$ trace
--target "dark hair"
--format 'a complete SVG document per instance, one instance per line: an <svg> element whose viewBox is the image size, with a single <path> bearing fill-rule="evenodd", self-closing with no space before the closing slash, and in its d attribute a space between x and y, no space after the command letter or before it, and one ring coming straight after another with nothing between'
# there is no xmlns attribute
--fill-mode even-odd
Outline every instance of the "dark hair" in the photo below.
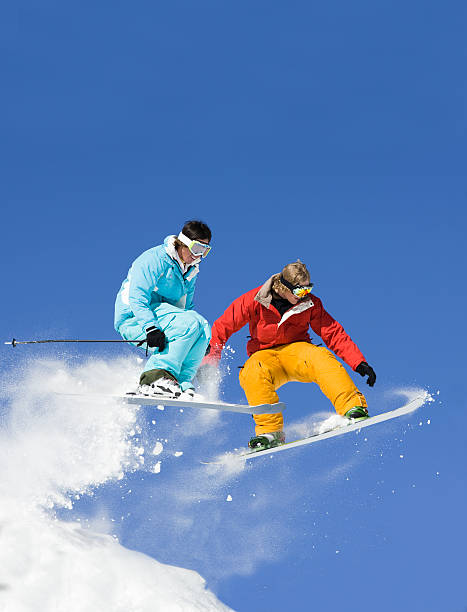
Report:
<svg viewBox="0 0 467 612"><path fill-rule="evenodd" d="M212 234L210 228L206 224L201 221L197 220L191 220L186 222L182 229L182 233L186 236L192 240L204 240L211 241Z"/></svg>

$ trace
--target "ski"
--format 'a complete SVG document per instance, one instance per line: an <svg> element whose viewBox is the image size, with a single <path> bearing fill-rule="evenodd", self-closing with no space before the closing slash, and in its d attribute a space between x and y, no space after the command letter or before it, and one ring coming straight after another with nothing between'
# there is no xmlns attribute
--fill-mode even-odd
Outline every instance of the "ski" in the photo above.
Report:
<svg viewBox="0 0 467 612"><path fill-rule="evenodd" d="M265 456L317 442L330 438L338 436L386 421L405 415L412 413L424 404L426 400L431 396L427 393L414 398L400 408L390 411L356 422L349 420L348 424L336 428L319 434L315 434L308 437L284 444L268 449L258 451L246 450L237 454L233 454L223 455L224 459L233 460L248 460ZM223 463L223 461L202 462L205 463Z"/></svg>
<svg viewBox="0 0 467 612"><path fill-rule="evenodd" d="M144 406L156 406L187 408L210 409L221 411L248 414L264 414L282 412L287 408L284 403L280 402L273 404L263 404L255 406L222 402L183 400L161 396L150 396L133 393L128 393L123 395L99 394L58 393L58 395L79 400L104 400L108 399L117 400L129 404Z"/></svg>

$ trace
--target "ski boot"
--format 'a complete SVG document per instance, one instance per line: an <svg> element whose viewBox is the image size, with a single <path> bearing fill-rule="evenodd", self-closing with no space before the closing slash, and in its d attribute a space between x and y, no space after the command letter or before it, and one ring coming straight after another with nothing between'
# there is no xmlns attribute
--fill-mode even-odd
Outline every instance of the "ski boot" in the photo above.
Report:
<svg viewBox="0 0 467 612"><path fill-rule="evenodd" d="M346 412L344 416L351 420L355 422L363 420L369 418L369 416L367 408L361 406L357 406L350 409Z"/></svg>
<svg viewBox="0 0 467 612"><path fill-rule="evenodd" d="M153 396L162 396L176 399L180 397L182 393L182 390L176 378L172 374L165 370L159 369L154 369L142 373L137 391L138 394Z"/></svg>
<svg viewBox="0 0 467 612"><path fill-rule="evenodd" d="M265 433L261 434L250 439L248 445L251 450L256 451L260 451L275 447L285 443L285 435L283 431L275 431L277 432Z"/></svg>
<svg viewBox="0 0 467 612"><path fill-rule="evenodd" d="M200 402L204 401L205 398L201 395L195 392L196 391L192 388L186 388L181 394L178 398L178 399L186 401Z"/></svg>

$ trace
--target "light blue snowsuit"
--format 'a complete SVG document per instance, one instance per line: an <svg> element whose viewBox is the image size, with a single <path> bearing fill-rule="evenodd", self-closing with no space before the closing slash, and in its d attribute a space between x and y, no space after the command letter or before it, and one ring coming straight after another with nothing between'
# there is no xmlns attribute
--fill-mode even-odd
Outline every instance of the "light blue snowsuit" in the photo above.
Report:
<svg viewBox="0 0 467 612"><path fill-rule="evenodd" d="M167 236L163 244L150 249L141 254L133 263L116 298L114 327L124 338L135 344L146 338L146 330L153 326L162 330L166 336L167 342L165 349L160 353L157 348L149 347L148 351L152 353L143 370L163 369L175 376L183 390L193 388L192 381L205 354L210 338L210 326L204 318L192 309L196 279L199 269L197 264L190 266L184 275L180 265L176 260L176 253L173 243L175 236ZM142 346L146 351L146 343Z"/></svg>

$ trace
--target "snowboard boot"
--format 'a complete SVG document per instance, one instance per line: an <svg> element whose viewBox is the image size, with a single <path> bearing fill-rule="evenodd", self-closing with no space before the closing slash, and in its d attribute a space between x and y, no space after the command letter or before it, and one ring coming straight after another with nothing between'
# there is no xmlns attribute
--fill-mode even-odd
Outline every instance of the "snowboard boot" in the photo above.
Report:
<svg viewBox="0 0 467 612"><path fill-rule="evenodd" d="M357 406L350 409L346 412L344 416L351 420L355 422L363 420L369 418L369 416L367 408L361 406Z"/></svg>
<svg viewBox="0 0 467 612"><path fill-rule="evenodd" d="M169 397L171 398L176 399L182 394L182 390L176 378L172 374L165 370L161 369L154 369L142 373L137 392L144 395Z"/></svg>
<svg viewBox="0 0 467 612"><path fill-rule="evenodd" d="M277 432L265 433L261 434L250 439L248 445L251 450L255 451L259 451L264 450L278 446L285 443L285 435L283 431L275 431Z"/></svg>

